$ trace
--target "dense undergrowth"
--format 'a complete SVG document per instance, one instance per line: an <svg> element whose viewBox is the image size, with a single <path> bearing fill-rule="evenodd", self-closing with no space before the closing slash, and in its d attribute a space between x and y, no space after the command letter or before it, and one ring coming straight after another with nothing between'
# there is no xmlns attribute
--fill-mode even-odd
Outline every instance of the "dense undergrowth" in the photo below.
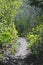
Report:
<svg viewBox="0 0 43 65"><path fill-rule="evenodd" d="M0 57L2 57L3 54L4 54L4 51L6 53L8 48L10 47L11 48L11 52L13 52L14 51L15 52L15 49L17 44L18 33L17 31L15 25L13 21L16 15L18 14L18 12L21 5L22 5L22 0L15 1L15 0L0 0ZM7 47L9 47L7 48Z"/></svg>
<svg viewBox="0 0 43 65"><path fill-rule="evenodd" d="M39 64L40 65L41 65L42 65L43 57L43 11L42 7L43 9L42 5L43 5L41 0L40 2L35 0L36 1L32 0L31 2L27 1L32 5L29 5L25 0L25 2L21 0L16 0L18 1L14 0L0 0L0 58L2 58L2 54L3 56L4 52L9 52L7 50L10 46L11 51L10 49L11 53L15 52L15 50L17 47L17 42L18 44L17 40L18 36L26 37L29 42L30 43L26 45L28 45L28 49L31 49L32 53L32 56L34 56L29 58L34 58L34 62L37 63L38 63L39 60L40 62L41 60L41 64L40 63L39 61ZM29 8L28 11L29 11L28 14L30 16L26 16L25 12L26 14L27 10L28 9L25 10L26 9L22 7L24 7L23 4L24 6L23 2L24 3L27 5L25 7ZM23 13L24 13L25 18L22 18L23 17ZM22 17L21 16L20 14L22 14ZM19 16L18 17L18 18L15 17ZM25 9L23 10L21 9ZM22 13L20 12L24 12ZM36 61L35 59L36 57Z"/></svg>

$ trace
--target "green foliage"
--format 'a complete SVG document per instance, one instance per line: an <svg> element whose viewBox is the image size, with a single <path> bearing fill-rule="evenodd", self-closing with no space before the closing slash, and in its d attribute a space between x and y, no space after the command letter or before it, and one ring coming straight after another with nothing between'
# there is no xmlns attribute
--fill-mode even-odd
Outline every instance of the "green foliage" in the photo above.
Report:
<svg viewBox="0 0 43 65"><path fill-rule="evenodd" d="M20 13L15 17L14 23L15 23L16 27L19 33L18 33L20 36L26 36L28 34L28 32L30 32L33 27L35 27L43 22L43 14L41 14L42 12L40 11L40 8L31 7L30 6L28 7L28 5L24 5L23 7L21 7L21 10ZM27 7L27 9L24 6L26 6ZM26 12L25 12L25 9L26 9ZM29 9L29 8L31 8ZM23 7L24 7L24 8ZM24 15L23 14L24 14ZM41 21L41 22L40 22Z"/></svg>
<svg viewBox="0 0 43 65"><path fill-rule="evenodd" d="M18 13L19 12L19 8L20 8L22 4L22 0L0 0L0 59L2 57L3 51L4 53L6 51L7 53L10 52L12 49L13 53L17 47L16 43L17 45L17 40L16 40L18 37L18 33L16 29L15 25L13 21L15 17ZM10 50L10 51L7 49L7 44L9 48L9 45L11 49ZM5 51L5 47L6 49ZM4 49L4 51L2 50ZM15 41L16 41L16 42L15 43ZM8 50L9 51L7 51L7 50Z"/></svg>
<svg viewBox="0 0 43 65"><path fill-rule="evenodd" d="M16 44L14 41L17 39L18 35L16 34L18 34L15 26L13 21L15 17L18 13L19 12L19 8L20 8L22 4L22 0L0 0L0 49L6 48L6 44L9 45L7 44L12 44L12 45ZM17 41L16 40L16 42L17 42ZM14 43L15 44L13 44L13 43ZM15 47L14 48L15 50ZM2 51L2 50L1 49L1 51Z"/></svg>
<svg viewBox="0 0 43 65"><path fill-rule="evenodd" d="M0 58L2 58L2 54L0 54Z"/></svg>
<svg viewBox="0 0 43 65"><path fill-rule="evenodd" d="M8 22L8 23L13 21L13 20L16 15L17 14L18 14L19 9L22 4L22 0L14 1L16 0L10 0L12 1L8 0L0 0L0 22L4 21L4 20Z"/></svg>
<svg viewBox="0 0 43 65"><path fill-rule="evenodd" d="M43 0L29 0L30 4L36 6L37 7L41 7L43 10Z"/></svg>
<svg viewBox="0 0 43 65"><path fill-rule="evenodd" d="M3 23L0 22L0 44L7 43L12 43L13 40L17 38L17 32L15 28L15 26L13 22L9 24L9 25L8 27L7 22ZM1 46L0 45L0 47L1 47Z"/></svg>
<svg viewBox="0 0 43 65"><path fill-rule="evenodd" d="M7 43L11 43L13 39L14 40L17 36L17 30L16 32L15 26L13 22L13 20L16 15L17 13L18 15L18 11L20 7L22 4L22 0L14 1L16 0L0 0L0 44Z"/></svg>
<svg viewBox="0 0 43 65"><path fill-rule="evenodd" d="M27 39L31 42L28 44L28 48L31 48L33 54L40 54L38 53L43 52L43 24L41 24L38 26L37 24L36 28L32 28L32 32L31 32L27 35Z"/></svg>
<svg viewBox="0 0 43 65"><path fill-rule="evenodd" d="M18 34L21 36L26 36L27 32L28 34L29 22L28 21L24 19L22 20L23 19L20 20L16 19L15 24L18 31Z"/></svg>

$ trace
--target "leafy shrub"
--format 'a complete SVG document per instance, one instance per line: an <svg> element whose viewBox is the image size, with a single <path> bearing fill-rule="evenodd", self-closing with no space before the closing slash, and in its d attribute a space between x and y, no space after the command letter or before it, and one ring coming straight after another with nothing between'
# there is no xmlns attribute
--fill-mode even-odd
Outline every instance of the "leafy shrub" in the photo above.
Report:
<svg viewBox="0 0 43 65"><path fill-rule="evenodd" d="M13 42L11 41L17 37L17 32L15 28L15 26L13 22L14 18L16 15L17 13L18 15L19 9L20 8L22 4L22 0L14 1L16 0L0 0L0 45L1 45L4 43L8 43ZM2 46L0 46L0 47L1 47Z"/></svg>
<svg viewBox="0 0 43 65"><path fill-rule="evenodd" d="M32 52L32 53L37 55L42 52L43 52L43 24L41 24L35 28L32 29L32 33L31 31L27 36L27 40L28 39L30 43L28 44L28 48L31 48Z"/></svg>
<svg viewBox="0 0 43 65"><path fill-rule="evenodd" d="M22 5L22 0L14 1L16 0L0 0L0 47L1 49L4 45L5 47L7 43L11 43L15 41L17 37L17 32L13 21L15 16L17 15L15 14L18 14L20 6ZM13 44L12 43L12 45L13 45Z"/></svg>
<svg viewBox="0 0 43 65"><path fill-rule="evenodd" d="M2 46L5 42L5 44L8 43L12 43L14 40L15 39L17 38L17 30L16 32L15 26L13 22L10 23L8 27L6 20L4 23L0 22L0 49L2 47L1 44Z"/></svg>

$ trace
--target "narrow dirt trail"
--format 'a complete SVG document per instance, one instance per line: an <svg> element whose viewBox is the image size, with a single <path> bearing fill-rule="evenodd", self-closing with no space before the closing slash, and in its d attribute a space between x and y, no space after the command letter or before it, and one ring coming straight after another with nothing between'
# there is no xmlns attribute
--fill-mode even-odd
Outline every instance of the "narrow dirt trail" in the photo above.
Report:
<svg viewBox="0 0 43 65"><path fill-rule="evenodd" d="M28 52L27 47L27 43L28 43L26 39L27 38L22 38L21 36L18 40L19 43L20 41L20 43L17 53L16 52L15 57L25 57L28 53L29 51L30 53L30 49Z"/></svg>

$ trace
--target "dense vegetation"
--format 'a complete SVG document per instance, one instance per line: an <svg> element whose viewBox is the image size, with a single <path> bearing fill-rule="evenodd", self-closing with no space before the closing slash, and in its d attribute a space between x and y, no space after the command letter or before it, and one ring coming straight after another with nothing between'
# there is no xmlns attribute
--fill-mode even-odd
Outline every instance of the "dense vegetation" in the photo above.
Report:
<svg viewBox="0 0 43 65"><path fill-rule="evenodd" d="M29 0L29 4L34 5L34 6L43 8L43 0Z"/></svg>
<svg viewBox="0 0 43 65"><path fill-rule="evenodd" d="M13 21L15 16L18 14L20 6L22 5L22 0L15 1L15 0L0 0L0 58L2 54L3 49L5 49L6 48L6 45L9 45L10 44L11 46L17 43L17 42L14 41L17 39L18 36L17 34L19 33L17 32L15 25ZM15 45L12 51L15 49ZM7 49L6 49L7 50ZM5 50L4 50L5 51Z"/></svg>
<svg viewBox="0 0 43 65"><path fill-rule="evenodd" d="M30 44L29 44L29 47L32 47L32 51L34 51L33 53L37 54L37 53L40 53L41 50L43 52L43 48L42 47L43 46L43 14L42 15L38 15L36 19L37 24L35 24L36 26L31 29L31 32L29 33L29 35L27 35L28 40L30 40ZM33 4L35 7L40 7L42 9L43 6L43 1L42 0L30 0L30 4ZM42 5L42 6L41 5ZM41 7L40 6L41 6ZM43 11L43 10L42 10Z"/></svg>
<svg viewBox="0 0 43 65"><path fill-rule="evenodd" d="M30 48L32 52L32 54L38 57L38 59L40 54L41 55L40 57L41 57L42 59L43 57L42 58L41 56L43 56L43 0L27 0L29 1L22 0L24 1L20 0L0 0L0 58L2 54L1 52L3 49L4 47L4 51L7 45L11 45L12 46L13 44L13 50L10 51L16 50L15 49L16 47L15 46L17 42L16 39L17 41L18 36L21 36L26 37L29 42L28 46L28 50Z"/></svg>
<svg viewBox="0 0 43 65"><path fill-rule="evenodd" d="M28 44L28 48L31 48L31 51L32 51L33 56L35 56L35 58L37 57L36 61L34 61L35 65L38 64L38 65L41 65L42 64L43 65L43 13L42 12L43 11L43 1L42 0L30 0L30 3L32 6L35 6L36 8L38 7L41 8L40 14L36 17L36 22L37 22L37 24L35 24L35 27L32 27L31 30L27 36L27 39L30 41L30 44ZM40 15L41 14L41 15Z"/></svg>

